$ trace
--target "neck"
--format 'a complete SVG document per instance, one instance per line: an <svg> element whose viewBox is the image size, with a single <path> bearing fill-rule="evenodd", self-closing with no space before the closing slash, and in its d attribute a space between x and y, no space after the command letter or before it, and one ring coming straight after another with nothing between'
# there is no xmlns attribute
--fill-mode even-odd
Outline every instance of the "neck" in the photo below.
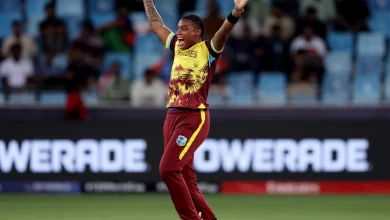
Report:
<svg viewBox="0 0 390 220"><path fill-rule="evenodd" d="M145 81L147 85L150 85L152 83L152 79L146 79Z"/></svg>

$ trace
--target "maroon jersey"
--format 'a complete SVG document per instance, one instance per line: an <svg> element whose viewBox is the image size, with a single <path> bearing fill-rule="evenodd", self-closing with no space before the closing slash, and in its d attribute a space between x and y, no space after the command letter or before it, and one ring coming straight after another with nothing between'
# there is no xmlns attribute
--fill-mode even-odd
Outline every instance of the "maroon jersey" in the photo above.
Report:
<svg viewBox="0 0 390 220"><path fill-rule="evenodd" d="M203 41L185 50L181 50L178 46L177 37L171 32L166 42L166 48L168 48L174 52L174 60L172 68L168 91L168 102L166 107L178 107L196 109L208 109L207 97L211 81L216 69L218 59L221 51L217 51L214 47L211 41Z"/></svg>

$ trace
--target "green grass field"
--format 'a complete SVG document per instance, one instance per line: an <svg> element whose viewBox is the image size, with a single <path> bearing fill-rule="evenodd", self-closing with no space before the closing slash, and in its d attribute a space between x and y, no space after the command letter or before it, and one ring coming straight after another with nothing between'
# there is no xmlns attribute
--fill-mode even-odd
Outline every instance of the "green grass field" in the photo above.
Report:
<svg viewBox="0 0 390 220"><path fill-rule="evenodd" d="M79 196L13 195L0 195L0 220L7 220L110 220L172 220L179 219L168 196L164 194L155 195L150 194L140 195L87 195ZM390 220L390 197L382 196L232 196L208 195L207 198L220 220L336 220Z"/></svg>

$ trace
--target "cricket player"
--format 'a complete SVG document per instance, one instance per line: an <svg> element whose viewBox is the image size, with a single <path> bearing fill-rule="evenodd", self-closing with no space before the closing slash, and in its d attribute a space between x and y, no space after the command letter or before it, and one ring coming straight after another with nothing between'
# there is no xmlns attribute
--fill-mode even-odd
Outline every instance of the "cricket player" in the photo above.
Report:
<svg viewBox="0 0 390 220"><path fill-rule="evenodd" d="M194 15L185 16L179 22L175 34L165 26L163 21L156 9L152 0L143 0L147 17L154 32L167 48L174 52L174 60L171 73L168 91L167 114L163 128L164 144L164 153L160 162L160 174L167 187L176 210L182 220L213 220L217 219L215 215L197 186L196 174L193 166L194 154L197 149L207 137L209 131L210 121L207 99L210 83L215 72L218 59L232 30L243 12L248 0L234 0L235 6L227 17L223 24L211 40L202 40L205 29L204 21L198 16ZM176 6L172 5L172 10L176 10Z"/></svg>

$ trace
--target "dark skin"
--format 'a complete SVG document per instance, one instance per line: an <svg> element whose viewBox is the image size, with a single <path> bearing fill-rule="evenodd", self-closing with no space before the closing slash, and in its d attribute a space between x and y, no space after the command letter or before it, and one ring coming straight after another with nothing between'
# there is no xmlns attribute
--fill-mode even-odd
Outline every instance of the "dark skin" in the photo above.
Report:
<svg viewBox="0 0 390 220"><path fill-rule="evenodd" d="M53 7L48 7L46 10L47 17L50 18L55 18L55 8Z"/></svg>
<svg viewBox="0 0 390 220"><path fill-rule="evenodd" d="M17 37L21 37L22 33L22 26L19 24L14 24L13 29L14 35Z"/></svg>
<svg viewBox="0 0 390 220"><path fill-rule="evenodd" d="M66 29L64 25L61 25L57 27L45 27L47 28L40 29L41 35L49 34L51 33L64 34ZM50 19L55 19L56 17L55 8L52 6L49 7L45 9L47 18Z"/></svg>
<svg viewBox="0 0 390 220"><path fill-rule="evenodd" d="M191 23L185 19L181 19L178 26L177 34L180 34L180 38L178 35L179 43L179 48L183 50L188 49L197 43L202 42L201 34L201 30L197 27L191 22ZM161 17L156 9L154 5L153 0L144 0L145 11L152 29L159 38L161 42L165 44L168 37L172 32L165 26L163 21ZM221 27L213 37L211 41L214 47L218 51L222 51L229 36L235 25L226 20ZM240 17L242 10L245 6L248 0L234 0L235 6L232 12L233 16Z"/></svg>
<svg viewBox="0 0 390 220"><path fill-rule="evenodd" d="M309 40L313 37L314 33L313 29L310 27L305 27L303 31L303 35L305 38L305 39Z"/></svg>
<svg viewBox="0 0 390 220"><path fill-rule="evenodd" d="M178 24L176 35L178 37L179 41L179 48L182 49L187 49L198 43L202 42L201 33L201 29L196 26L192 21L185 19L181 19ZM179 39L184 39L182 40Z"/></svg>
<svg viewBox="0 0 390 220"><path fill-rule="evenodd" d="M13 58L15 59L13 60L19 61L21 57L21 48L19 47L15 47L11 49L11 53Z"/></svg>
<svg viewBox="0 0 390 220"><path fill-rule="evenodd" d="M153 75L149 74L148 73L145 77L145 80L148 85L150 85L151 84L153 79Z"/></svg>

